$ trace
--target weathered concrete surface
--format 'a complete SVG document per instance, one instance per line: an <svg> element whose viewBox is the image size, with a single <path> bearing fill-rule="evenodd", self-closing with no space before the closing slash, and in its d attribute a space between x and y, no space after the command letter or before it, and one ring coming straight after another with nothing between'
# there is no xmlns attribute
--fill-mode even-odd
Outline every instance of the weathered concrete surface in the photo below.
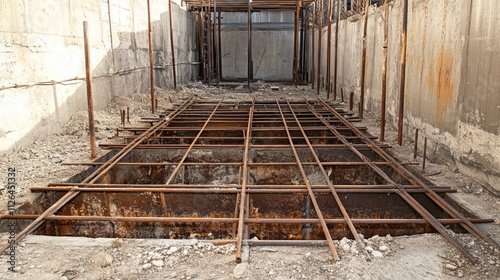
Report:
<svg viewBox="0 0 500 280"><path fill-rule="evenodd" d="M35 140L59 131L74 112L86 109L86 88L83 80L85 76L83 42L83 20L88 21L92 72L93 76L94 105L96 109L103 108L114 95L126 95L138 92L147 92L149 88L147 13L146 1L93 0L85 1L62 1L2 0L0 4L0 94L0 153L28 144ZM154 37L156 86L171 87L171 69L170 46L168 31L168 1L152 0L151 5ZM195 26L193 17L174 3L174 28L176 43L178 70L178 82L195 79L197 71L194 32L187 32L191 26ZM61 82L76 77L80 80Z"/></svg>
<svg viewBox="0 0 500 280"><path fill-rule="evenodd" d="M292 80L293 73L294 37L293 25L294 19L293 12L261 12L252 14L252 45L253 75L255 79L272 80ZM247 78L247 63L248 35L247 14L243 13L222 13L221 40L222 62L222 77L226 79L240 79Z"/></svg>
<svg viewBox="0 0 500 280"><path fill-rule="evenodd" d="M429 138L430 154L431 160L451 162L461 171L476 178L496 191L500 191L500 83L497 79L500 75L500 38L497 34L500 27L500 8L494 0L480 1L441 1L437 0L421 1L409 1L408 22L404 135L412 139L415 127L421 129L421 134ZM338 92L343 88L347 98L349 92L355 92L356 105L359 101L363 23L363 16L354 16L340 22L339 33ZM365 95L365 110L371 111L378 117L380 113L381 79L381 72L384 26L384 7L370 7L367 31L367 45ZM390 126L396 126L399 96L400 62L401 57L402 1L391 1L389 11L389 31L387 77L387 119ZM326 40L323 40L322 60L326 61ZM334 53L334 35L335 25L332 27L332 53ZM326 62L322 67L322 76L326 75ZM322 37L326 38L326 26ZM332 75L335 66L332 61Z"/></svg>

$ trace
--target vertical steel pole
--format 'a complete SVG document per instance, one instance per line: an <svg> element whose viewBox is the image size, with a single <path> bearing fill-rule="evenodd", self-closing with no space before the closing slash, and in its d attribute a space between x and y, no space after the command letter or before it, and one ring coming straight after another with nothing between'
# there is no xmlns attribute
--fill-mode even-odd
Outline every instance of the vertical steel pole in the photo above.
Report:
<svg viewBox="0 0 500 280"><path fill-rule="evenodd" d="M422 170L425 171L426 164L426 160L427 156L426 157L427 149L427 137L425 137L424 142L423 160Z"/></svg>
<svg viewBox="0 0 500 280"><path fill-rule="evenodd" d="M212 69L212 34L211 36L212 30L212 23L211 19L212 17L211 4L211 0L209 0L208 3L208 8L207 13L208 17L207 26L207 50L208 67L208 72L207 79L209 88L211 83Z"/></svg>
<svg viewBox="0 0 500 280"><path fill-rule="evenodd" d="M218 65L217 70L218 68L218 80L220 81L222 78L222 61L221 42L221 12L219 9L218 16Z"/></svg>
<svg viewBox="0 0 500 280"><path fill-rule="evenodd" d="M365 87L365 83L366 61L366 45L367 41L366 37L367 31L367 26L369 3L370 0L366 0L365 3L365 9L364 26L363 30L362 47L362 62L361 77L361 81L360 106L360 110L359 114L360 118L363 118L364 112L364 105Z"/></svg>
<svg viewBox="0 0 500 280"><path fill-rule="evenodd" d="M173 32L172 15L172 7L171 0L169 0L169 13L170 29L170 33L171 49L172 63L173 73L173 77L174 89L176 89L177 82L176 79L176 72L175 53Z"/></svg>
<svg viewBox="0 0 500 280"><path fill-rule="evenodd" d="M295 11L294 28L294 48L293 69L293 82L295 87L297 87L298 77L298 38L299 14L300 0L297 0L296 3Z"/></svg>
<svg viewBox="0 0 500 280"><path fill-rule="evenodd" d="M401 65L400 88L399 104L398 117L398 136L397 140L399 145L402 145L403 121L404 106L405 88L406 53L407 33L407 28L408 6L408 0L403 0L403 27L402 36Z"/></svg>
<svg viewBox="0 0 500 280"><path fill-rule="evenodd" d="M88 37L88 25L87 21L83 21L84 41L84 49L85 61L86 77L87 99L88 109L89 125L90 147L90 152L91 158L96 158L96 145L94 125L93 99L92 94L92 78L90 64L90 59Z"/></svg>
<svg viewBox="0 0 500 280"><path fill-rule="evenodd" d="M418 127L415 131L414 149L414 153L413 158L415 161L417 157L418 145L418 137L419 131Z"/></svg>
<svg viewBox="0 0 500 280"><path fill-rule="evenodd" d="M329 99L330 98L331 86L330 82L331 78L331 48L331 32L332 18L331 20L332 14L332 1L334 0L328 0L327 24L327 60L326 79L327 95L327 99Z"/></svg>
<svg viewBox="0 0 500 280"><path fill-rule="evenodd" d="M150 89L151 97L151 110L153 114L155 111L155 106L154 102L155 100L154 81L153 54L153 50L152 29L151 21L150 8L150 0L147 0L148 25L149 48L150 72L150 83L151 91Z"/></svg>
<svg viewBox="0 0 500 280"><path fill-rule="evenodd" d="M318 96L320 92L321 80L321 53L322 29L323 9L323 0L318 0L319 6L319 10L318 37L318 47L317 74L317 94Z"/></svg>
<svg viewBox="0 0 500 280"><path fill-rule="evenodd" d="M205 52L205 20L206 16L205 15L204 8L203 8L199 11L199 15L200 31L200 43L201 61L202 79L205 83L206 81L206 73Z"/></svg>
<svg viewBox="0 0 500 280"><path fill-rule="evenodd" d="M253 68L251 64L252 64L252 54L251 50L252 46L251 37L251 25L252 21L251 6L251 0L248 0L248 13L247 17L248 21L248 38L247 57L248 61L247 62L248 71L247 76L248 76L247 83L249 91L251 92L250 83L251 78L252 74L251 72Z"/></svg>
<svg viewBox="0 0 500 280"><path fill-rule="evenodd" d="M380 142L384 142L385 140L386 113L386 106L387 84L387 63L388 41L388 34L389 12L389 5L388 0L386 0L385 4L384 15L384 39L383 50L382 73L382 86L381 109L381 115L380 120L381 118L380 129Z"/></svg>
<svg viewBox="0 0 500 280"><path fill-rule="evenodd" d="M311 89L314 89L315 81L316 83L315 76L315 59L314 61L315 55L315 35L314 30L315 32L316 16L315 18L316 10L316 2L312 2L312 23L311 42Z"/></svg>
<svg viewBox="0 0 500 280"><path fill-rule="evenodd" d="M337 80L338 60L338 36L339 26L341 11L341 2L340 0L336 0L337 2L337 17L336 21L335 40L335 46L334 65L335 63L334 72L334 80L333 85L334 89L333 90L334 100L336 100L337 96Z"/></svg>

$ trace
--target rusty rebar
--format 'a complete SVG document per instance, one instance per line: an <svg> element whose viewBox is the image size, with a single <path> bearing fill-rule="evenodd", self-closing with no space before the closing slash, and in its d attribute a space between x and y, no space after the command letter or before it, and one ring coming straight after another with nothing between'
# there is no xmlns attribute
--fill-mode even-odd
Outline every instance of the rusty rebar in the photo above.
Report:
<svg viewBox="0 0 500 280"><path fill-rule="evenodd" d="M175 57L174 38L173 33L172 14L172 5L171 0L168 1L169 7L169 23L171 48L172 69L173 71L173 82L174 88L175 90L177 86L176 69Z"/></svg>
<svg viewBox="0 0 500 280"><path fill-rule="evenodd" d="M335 261L340 260L336 250L327 225L324 220L324 218L314 195L314 193L310 185L306 174L304 170L290 134L286 120L282 111L281 106L278 100L276 100L277 105L280 112L282 121L289 139L290 146L295 158L303 180L307 188L310 199L314 207L317 216L319 220L324 234L331 252Z"/></svg>
<svg viewBox="0 0 500 280"><path fill-rule="evenodd" d="M354 105L354 92L352 92L350 93L349 106L349 110L352 111L353 111Z"/></svg>
<svg viewBox="0 0 500 280"><path fill-rule="evenodd" d="M414 150L414 152L413 159L415 160L417 159L418 145L418 138L419 130L417 127L415 130Z"/></svg>
<svg viewBox="0 0 500 280"><path fill-rule="evenodd" d="M405 85L406 61L406 55L407 33L407 28L408 6L408 0L403 0L403 27L401 37L402 44L401 55L401 63L400 86L399 104L398 113L398 131L397 140L399 145L402 145L403 124L404 112Z"/></svg>
<svg viewBox="0 0 500 280"><path fill-rule="evenodd" d="M238 218L232 218L195 217L134 217L112 216L88 216L76 215L72 216L64 215L53 215L45 218L43 220L60 221L104 221L127 222L146 222L179 223L238 223ZM312 218L245 218L243 222L250 224L319 224L322 222L318 219ZM423 224L428 223L423 219L351 219L354 224ZM36 219L40 215L21 214L11 215L6 214L0 215L0 219ZM438 219L441 223L450 225L461 223L460 219ZM326 224L346 224L345 219L324 219ZM493 223L494 219L472 219L467 219L472 223ZM305 242L314 241L320 241L324 246L326 242L322 240L300 240ZM286 242L291 240L278 240Z"/></svg>
<svg viewBox="0 0 500 280"><path fill-rule="evenodd" d="M300 1L302 0L297 0L296 3L295 11L294 26L294 47L293 68L293 80L294 86L296 89L298 82L298 71L299 67L298 64L298 49L299 43L298 45L299 39L299 21Z"/></svg>
<svg viewBox="0 0 500 280"><path fill-rule="evenodd" d="M384 142L385 140L386 114L386 106L387 84L387 63L388 41L388 34L389 8L389 4L387 0L384 4L384 39L383 43L382 74L382 82L381 105L380 128L380 142Z"/></svg>
<svg viewBox="0 0 500 280"><path fill-rule="evenodd" d="M123 149L110 158L106 163L98 168L88 176L82 183L86 184L90 184L94 183L107 172L118 162L126 156L131 151L145 139L146 139L152 135L161 127L168 124L171 119L179 114L195 101L191 97L175 110L171 112L168 116L143 133L142 136L135 139L131 142ZM73 189L69 191L41 214L31 223L27 227L17 234L13 240L17 243L23 238L35 230L43 223L44 219L52 215L64 206L71 200L77 196L79 192ZM0 253L3 253L11 245L8 243L0 248Z"/></svg>
<svg viewBox="0 0 500 280"><path fill-rule="evenodd" d="M423 156L422 171L426 172L425 171L426 163L427 147L427 137L425 137L424 140L424 145Z"/></svg>
<svg viewBox="0 0 500 280"><path fill-rule="evenodd" d="M311 42L311 89L314 89L314 86L316 82L315 75L315 34L316 16L315 18L316 12L316 2L312 2L312 23Z"/></svg>
<svg viewBox="0 0 500 280"><path fill-rule="evenodd" d="M183 158L180 161L177 165L175 169L174 169L169 177L166 182L165 185L169 185L173 179L174 179L193 147L194 146L205 129L222 102L222 98L217 105L215 107L203 126L199 131L199 132L190 145L184 154Z"/></svg>
<svg viewBox="0 0 500 280"><path fill-rule="evenodd" d="M92 76L90 62L90 56L88 34L88 25L87 21L83 21L84 43L84 51L85 59L86 79L87 99L88 111L89 127L90 149L90 158L96 158L96 143L95 134L94 111L93 104L92 81Z"/></svg>
<svg viewBox="0 0 500 280"><path fill-rule="evenodd" d="M317 87L316 91L318 96L319 96L321 83L321 54L322 34L323 13L323 0L318 0L319 8L319 12L318 17L319 15L318 30L318 44L317 65L317 74L316 72L317 80Z"/></svg>
<svg viewBox="0 0 500 280"><path fill-rule="evenodd" d="M294 118L297 125L300 129L305 141L306 142L313 157L317 164L317 166L320 170L322 174L324 179L328 186L330 191L332 194L336 203L344 218L350 230L358 244L362 248L364 248L364 245L362 241L359 237L357 231L351 221L349 216L329 178L329 177L324 168L316 152L312 146L305 131L303 130L299 120L293 110L292 105L287 101L288 107L292 113ZM293 143L291 139L289 140Z"/></svg>
<svg viewBox="0 0 500 280"><path fill-rule="evenodd" d="M247 129L247 133L245 139L245 143L243 163L242 172L241 182L240 201L238 224L237 234L236 253L236 262L241 264L241 253L243 236L244 224L244 218L248 211L245 211L246 207L246 188L248 181L248 177L249 173L248 168L249 155L250 151L249 146L250 140L252 136L252 123L253 117L254 107L252 106L249 111L249 115Z"/></svg>
<svg viewBox="0 0 500 280"><path fill-rule="evenodd" d="M154 100L155 96L154 81L154 66L153 51L152 26L151 21L150 0L147 0L147 5L148 25L148 29L149 51L149 60L150 80L150 84L151 106L151 110L153 114L155 111L155 104Z"/></svg>
<svg viewBox="0 0 500 280"><path fill-rule="evenodd" d="M330 97L331 87L330 81L331 77L331 30L332 18L331 20L332 14L332 1L334 0L328 0L327 25L327 59L326 64L327 62L326 75L326 79L327 99L331 98Z"/></svg>
<svg viewBox="0 0 500 280"><path fill-rule="evenodd" d="M364 18L362 44L362 57L361 78L361 83L360 81L361 86L359 111L359 118L363 118L364 114L364 110L365 88L365 83L366 61L366 57L367 25L369 10L369 1L371 0L367 0L365 1L365 5L364 14L365 12Z"/></svg>
<svg viewBox="0 0 500 280"><path fill-rule="evenodd" d="M435 217L430 214L427 210L402 188L398 185L379 168L375 165L370 165L371 169L377 173L389 183L394 185L399 191L397 193L435 229L451 244L457 248L461 253L475 263L474 257L456 240L450 236L444 226L437 221ZM448 204L438 195L419 180L412 174L407 174L423 188L427 190L426 194L443 209L452 215L463 220L466 225L464 227L479 236L484 235L479 229L466 220L464 216L457 211ZM357 134L363 137L366 143L375 144L368 138L362 136L360 131L356 127L351 124L342 116L323 101L319 99L319 101L325 108L329 108L330 112L334 115ZM394 169L397 171L403 171L410 173L401 166L381 149L374 145L371 149L381 156L389 159L394 162ZM351 149L358 157L364 161L368 160L360 152L355 149ZM495 241L490 238L485 235L484 239L491 239L492 244L498 245ZM323 117L319 116L327 126L331 126ZM477 231L474 230L475 227Z"/></svg>
<svg viewBox="0 0 500 280"><path fill-rule="evenodd" d="M337 85L338 55L338 37L339 25L341 10L341 4L340 0L336 0L337 4L337 16L336 20L335 37L335 45L334 66L334 80L333 85L334 89L333 92L334 100L338 99L337 98ZM343 101L343 95L342 97L342 103Z"/></svg>

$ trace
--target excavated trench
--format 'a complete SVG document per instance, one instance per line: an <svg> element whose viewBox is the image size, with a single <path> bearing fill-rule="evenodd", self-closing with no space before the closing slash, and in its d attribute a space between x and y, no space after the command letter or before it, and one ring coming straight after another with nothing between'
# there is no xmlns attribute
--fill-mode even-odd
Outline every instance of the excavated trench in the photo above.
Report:
<svg viewBox="0 0 500 280"><path fill-rule="evenodd" d="M45 213L44 222L36 227L35 234L62 236L183 239L188 238L227 240L250 239L282 241L293 240L325 240L327 233L334 239L354 238L347 222L352 222L357 231L367 237L375 235L405 235L435 232L437 222L456 232L464 232L457 218L452 218L443 208L443 202L448 202L461 210L445 193L452 191L449 187L435 187L417 174L412 175L388 155L380 151L388 145L373 142L366 133L366 129L353 127L346 119L357 120L350 113L333 109L332 105L319 101L297 102L262 101L244 102L219 102L201 101L183 105L169 113L169 118L150 119L151 126L121 128L124 144L111 144L103 146L113 150L94 162L87 163L90 168L64 181L31 190L41 194L35 202L23 205L17 211L16 221L20 229L25 228L39 215ZM55 205L59 210L48 214L47 209ZM433 199L426 188L432 190Z"/></svg>
<svg viewBox="0 0 500 280"><path fill-rule="evenodd" d="M129 192L106 193L102 192L83 192L57 212L62 216L98 216L137 217L237 218L237 193L225 194L166 193L165 197L167 211L162 207L160 193L148 192L135 193ZM45 222L35 234L66 236L141 238L168 238L235 239L236 222L223 223L88 221L73 221L54 220ZM420 216L396 193L359 193L339 190L340 199L352 219L416 219ZM316 218L315 213L304 187L293 193L249 193L249 218ZM237 190L240 178L239 165L206 166L202 165L185 165L172 183L182 185L202 185ZM319 224L292 224L254 223L248 225L248 234L250 238L256 237L260 240L323 240L325 237ZM96 183L103 184L111 182L115 184L163 184L173 171L174 166L134 166L118 165L108 172ZM264 166L254 165L249 171L249 185L262 186L272 185L281 186L300 185L304 183L296 166ZM330 172L329 178L334 185L376 185L384 182L379 175L366 166L325 166ZM357 224L358 232L368 236L390 234L394 236L436 232L427 223L399 224L388 223L384 224ZM230 163L242 156L243 150L195 149L185 163L215 162ZM158 162L165 163L178 162L182 156L182 150L157 151L147 150L135 150L121 162ZM342 214L328 191L317 191L315 196L325 219L342 218ZM59 200L65 194L61 192L44 192L35 205L30 204L20 208L21 212L39 214ZM264 153L256 151L252 157L254 163L265 162L289 162L293 160L292 152L276 151ZM438 219L451 218L423 193L414 193L413 197ZM349 154L338 151L332 153L327 150L317 149L322 161L338 163L339 159L349 160ZM346 224L329 224L330 235L336 240L345 236L353 238ZM310 184L319 188L325 185L319 172L311 166L305 166ZM96 168L89 169L69 179L67 183L78 183ZM393 174L393 179L403 184L408 183ZM380 167L390 174L390 167ZM461 232L461 227L453 226L454 230ZM22 222L27 225L29 219Z"/></svg>

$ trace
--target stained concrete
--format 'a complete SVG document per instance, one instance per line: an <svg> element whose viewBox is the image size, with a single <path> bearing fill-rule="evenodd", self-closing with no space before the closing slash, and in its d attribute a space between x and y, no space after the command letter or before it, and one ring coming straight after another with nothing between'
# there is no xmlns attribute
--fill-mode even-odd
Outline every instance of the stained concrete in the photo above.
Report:
<svg viewBox="0 0 500 280"><path fill-rule="evenodd" d="M82 23L85 19L89 25L89 36L93 82L94 103L95 109L101 109L115 96L149 91L149 70L147 10L146 1L93 0L85 1L72 1L52 0L44 1L22 0L2 0L0 4L0 94L0 153L29 144L36 140L58 132L74 112L87 109L86 97ZM198 66L194 26L196 26L194 16L174 2L173 7L173 17L178 83L197 79ZM168 1L152 0L151 3L155 65L156 86L165 87L172 87L172 72L168 23ZM75 81L59 82L77 77Z"/></svg>
<svg viewBox="0 0 500 280"><path fill-rule="evenodd" d="M499 52L500 38L497 34L500 27L500 9L494 0L480 1L441 1L437 0L421 1L409 1L405 98L405 115L403 136L413 139L415 128L419 128L421 137L428 136L431 160L450 163L463 172L474 177L493 190L500 192L500 99L499 94L500 59ZM354 92L356 106L359 101L360 88L363 16L356 15L339 22L338 73L337 90L343 89L346 99L349 92ZM365 109L379 116L381 99L381 77L384 25L384 8L371 6L368 13L365 94ZM403 13L402 1L392 1L389 5L389 30L387 76L387 118L389 127L396 127L399 98L402 17ZM326 61L326 42L323 38L322 49L322 60ZM332 27L332 54L334 54L335 23ZM326 63L323 62L321 76L326 75ZM326 26L322 32L326 39ZM332 82L334 65L332 56Z"/></svg>

